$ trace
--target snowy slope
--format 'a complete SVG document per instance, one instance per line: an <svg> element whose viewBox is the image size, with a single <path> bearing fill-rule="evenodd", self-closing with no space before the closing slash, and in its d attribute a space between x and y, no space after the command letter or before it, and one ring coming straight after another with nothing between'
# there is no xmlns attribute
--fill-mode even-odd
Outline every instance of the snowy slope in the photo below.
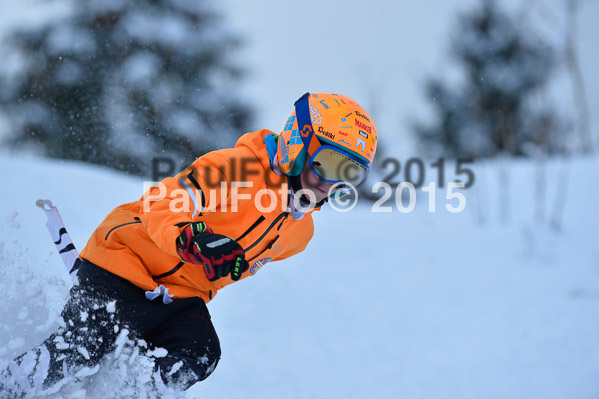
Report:
<svg viewBox="0 0 599 399"><path fill-rule="evenodd" d="M599 194L599 159L583 159L570 162L553 161L546 167L547 189L546 216L551 214L557 192L567 190L562 231L556 232L534 222L539 202L534 193L536 165L525 162L477 165L475 186L466 192L467 210L457 215L443 211L443 193L437 193L437 213L427 213L426 200L412 213L371 213L368 204L345 214L326 210L315 215L316 233L306 252L291 259L266 265L255 277L226 288L209 305L223 348L222 360L213 376L192 388L187 397L214 398L528 398L596 398L599 394L599 344L599 251L594 244L598 232L599 213L595 208ZM83 164L0 155L2 193L0 206L0 286L4 303L0 310L0 366L52 333L70 283L45 229L44 214L33 205L38 198L50 198L58 205L76 246L82 248L93 229L113 207L137 198L142 192L141 180ZM504 197L498 194L499 170L506 169L509 178ZM85 397L120 397L104 385ZM569 185L560 187L558 175L568 169ZM506 205L508 220L502 223L499 202ZM80 391L70 393L71 397L83 397Z"/></svg>

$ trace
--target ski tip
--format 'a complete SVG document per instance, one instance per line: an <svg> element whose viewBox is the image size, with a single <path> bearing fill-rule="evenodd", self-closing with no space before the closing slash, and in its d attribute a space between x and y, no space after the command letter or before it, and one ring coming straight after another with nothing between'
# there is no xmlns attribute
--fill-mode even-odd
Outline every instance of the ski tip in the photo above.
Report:
<svg viewBox="0 0 599 399"><path fill-rule="evenodd" d="M36 206L37 206L42 209L48 211L56 207L52 204L51 200L45 199L38 199L36 202Z"/></svg>

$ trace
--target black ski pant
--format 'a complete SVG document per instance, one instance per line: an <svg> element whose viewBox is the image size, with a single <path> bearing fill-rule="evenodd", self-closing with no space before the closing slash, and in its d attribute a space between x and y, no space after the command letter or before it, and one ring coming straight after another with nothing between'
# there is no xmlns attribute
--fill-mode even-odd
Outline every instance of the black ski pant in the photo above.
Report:
<svg viewBox="0 0 599 399"><path fill-rule="evenodd" d="M166 356L156 358L156 368L166 385L184 389L208 377L216 366L221 355L220 344L207 308L203 300L197 297L176 300L166 305L160 296L152 301L146 299L144 291L131 283L83 259L77 275L79 283L73 286L70 297L62 313L64 324L38 347L37 367L47 367L48 373L43 382L44 389L85 367L93 367L99 363L103 356L116 348L117 337L126 329L129 333L129 339L141 339L148 343L149 349L163 348L168 351ZM27 378L32 387L36 385L34 369ZM14 363L21 364L26 356L32 356L30 351L17 358Z"/></svg>

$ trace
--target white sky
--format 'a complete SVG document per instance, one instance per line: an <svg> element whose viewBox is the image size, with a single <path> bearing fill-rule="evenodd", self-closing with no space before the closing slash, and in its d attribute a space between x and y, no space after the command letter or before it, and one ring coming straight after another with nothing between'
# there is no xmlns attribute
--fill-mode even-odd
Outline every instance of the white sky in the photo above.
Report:
<svg viewBox="0 0 599 399"><path fill-rule="evenodd" d="M353 97L375 117L380 137L390 145L394 155L402 157L417 155L411 143L409 122L428 116L429 109L422 88L427 76L442 74L456 76L450 63L448 45L457 12L472 8L477 0L426 1L422 2L378 0L321 0L285 1L263 0L222 0L216 3L222 10L230 26L244 36L246 43L236 57L236 61L250 70L242 89L244 97L251 100L257 112L254 128L280 129L295 100L306 91L338 92ZM599 36L599 0L582 0L579 22L579 47L591 115L599 115L599 57L596 41ZM526 7L539 34L553 38L561 38L566 0L505 0L500 2L520 11ZM60 0L43 1L35 0L0 0L0 32L19 23L44 19L49 15L60 15ZM565 112L572 109L571 87L563 74L553 88L555 103ZM599 118L591 121L595 140L599 144Z"/></svg>

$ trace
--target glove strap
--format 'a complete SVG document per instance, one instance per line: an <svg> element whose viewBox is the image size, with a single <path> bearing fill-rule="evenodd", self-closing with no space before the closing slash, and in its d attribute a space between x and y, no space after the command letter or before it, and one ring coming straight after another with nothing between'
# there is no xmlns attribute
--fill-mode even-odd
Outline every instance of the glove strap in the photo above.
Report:
<svg viewBox="0 0 599 399"><path fill-rule="evenodd" d="M177 251L183 260L189 262L189 256L192 256L193 251L190 247L191 240L193 236L199 235L205 233L212 233L212 230L207 226L205 222L192 222L185 227L176 242Z"/></svg>

